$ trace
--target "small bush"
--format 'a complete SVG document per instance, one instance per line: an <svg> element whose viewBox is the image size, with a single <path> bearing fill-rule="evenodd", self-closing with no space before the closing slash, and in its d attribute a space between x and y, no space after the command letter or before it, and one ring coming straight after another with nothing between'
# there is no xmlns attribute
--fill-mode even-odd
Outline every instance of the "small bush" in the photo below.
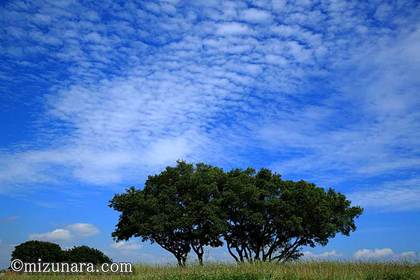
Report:
<svg viewBox="0 0 420 280"><path fill-rule="evenodd" d="M60 262L64 260L64 253L60 247L60 246L54 243L41 241L37 241L31 240L33 241L28 241L16 246L12 254L12 259L19 259L25 262L37 262L40 258L44 262Z"/></svg>
<svg viewBox="0 0 420 280"><path fill-rule="evenodd" d="M80 246L72 248L66 251L65 254L66 261L70 262L85 263L92 263L96 264L109 263L111 262L111 259L102 252L99 250L85 246Z"/></svg>

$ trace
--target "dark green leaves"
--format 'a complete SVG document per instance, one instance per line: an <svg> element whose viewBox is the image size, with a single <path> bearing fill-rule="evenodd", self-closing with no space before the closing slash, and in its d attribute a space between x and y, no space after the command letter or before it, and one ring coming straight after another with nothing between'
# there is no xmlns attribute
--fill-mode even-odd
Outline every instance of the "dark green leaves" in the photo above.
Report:
<svg viewBox="0 0 420 280"><path fill-rule="evenodd" d="M144 240L149 240L157 243L176 257L180 265L185 265L187 255L191 249L196 253L201 264L204 252L204 246L222 246L220 236L225 226L223 214L220 210L220 190L222 186L224 173L221 169L203 164L194 165L179 161L176 167L168 167L160 174L149 177L143 190L128 189L125 194L115 196L111 201L110 206L121 213L118 225L112 236L119 240L125 240L133 236L140 236Z"/></svg>
<svg viewBox="0 0 420 280"><path fill-rule="evenodd" d="M250 261L286 261L298 258L301 254L299 250L303 246L326 245L338 232L348 236L356 228L353 220L362 213L361 207L351 207L351 203L343 195L331 189L326 190L304 181L284 181L280 176L267 169L262 169L257 172L251 168L245 170L235 169L226 173L222 169L201 163L194 165L179 160L176 167L168 167L158 175L149 176L142 191L131 187L123 194L115 195L109 206L121 213L116 229L112 236L118 240L126 240L134 236L157 243L176 257L180 265L184 265L188 254L192 249L202 264L205 246L217 247L222 245L224 240L231 255L237 262Z"/></svg>

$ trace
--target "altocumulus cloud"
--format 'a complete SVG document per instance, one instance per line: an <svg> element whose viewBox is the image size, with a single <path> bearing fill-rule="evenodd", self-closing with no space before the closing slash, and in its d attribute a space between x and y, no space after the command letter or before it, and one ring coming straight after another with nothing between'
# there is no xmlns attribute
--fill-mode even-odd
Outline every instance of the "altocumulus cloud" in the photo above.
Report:
<svg viewBox="0 0 420 280"><path fill-rule="evenodd" d="M224 165L240 162L252 165L259 159L252 157L257 150L260 156L276 154L276 158L264 162L280 172L323 182L332 174L344 180L350 178L368 178L385 174L418 170L420 127L418 88L420 34L417 1L390 4L338 1L303 1L296 3L281 1L267 1L250 4L244 1L197 1L187 4L176 1L161 1L145 3L102 1L100 8L77 1L39 2L12 2L4 3L0 12L2 73L3 89L17 88L25 83L38 83L48 90L41 101L44 109L37 127L37 141L0 152L0 193L26 192L39 185L54 184L68 178L96 186L131 183L138 178L178 159L201 160ZM401 186L399 192L409 192L413 187ZM22 70L18 80L13 75L15 69ZM363 185L353 193L364 192ZM43 58L42 64L35 61L38 56ZM417 174L406 180L418 180Z"/></svg>

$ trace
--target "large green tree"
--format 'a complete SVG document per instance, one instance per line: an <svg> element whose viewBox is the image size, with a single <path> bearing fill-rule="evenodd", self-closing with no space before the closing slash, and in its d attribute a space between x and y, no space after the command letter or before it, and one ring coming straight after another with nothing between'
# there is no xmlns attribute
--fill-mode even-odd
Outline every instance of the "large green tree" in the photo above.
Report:
<svg viewBox="0 0 420 280"><path fill-rule="evenodd" d="M351 203L347 200L343 194L338 193L331 189L326 190L304 181L283 181L278 174L273 174L269 169L262 169L257 172L253 169L240 170L236 169L228 173L226 182L223 192L223 202L221 206L227 215L226 225L228 229L224 232L223 236L226 241L229 253L238 262L248 261L252 262L258 260L283 262L301 257L300 248L306 246L326 245L329 239L340 233L347 235L356 229L354 221L362 212L361 207L351 207Z"/></svg>
<svg viewBox="0 0 420 280"><path fill-rule="evenodd" d="M180 266L185 266L187 256L191 249L196 253L200 264L203 264L204 246L221 246L220 236L224 225L224 217L219 207L221 198L220 189L223 184L224 173L221 169L204 164L194 165L179 161L176 167L168 167L161 173L153 176L149 176L142 190L131 188L122 194L115 195L109 206L122 213L113 235L118 240L127 240L132 237L141 237L143 241L155 242L175 256Z"/></svg>
<svg viewBox="0 0 420 280"><path fill-rule="evenodd" d="M330 189L326 190L306 181L283 181L281 176L266 169L256 170L249 168L244 170L236 169L226 173L219 168L200 163L195 165L179 161L175 167L168 167L160 174L149 176L142 191L131 187L125 193L115 195L109 205L120 213L119 220L113 235L116 240L127 240L132 237L141 237L143 241L149 240L158 244L176 257L180 266L184 266L189 253L192 249L202 265L205 246L219 247L225 239L229 253L237 262L272 261L283 262L299 258L301 254L300 249L304 246L326 245L337 233L348 235L356 229L355 220L362 212L362 208L352 206L350 201L342 194Z"/></svg>

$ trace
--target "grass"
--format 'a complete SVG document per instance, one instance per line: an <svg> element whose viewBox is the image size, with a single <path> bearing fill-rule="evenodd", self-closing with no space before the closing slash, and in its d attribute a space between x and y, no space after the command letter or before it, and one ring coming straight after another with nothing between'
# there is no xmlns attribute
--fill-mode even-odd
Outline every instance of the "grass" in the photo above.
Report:
<svg viewBox="0 0 420 280"><path fill-rule="evenodd" d="M48 274L8 274L1 276L1 280L22 280L26 279L43 280L55 280L62 279L69 280L108 279L112 280L123 279L179 280L197 280L201 279L210 280L267 280L271 279L286 280L328 280L332 279L345 280L420 280L420 264L384 263L364 263L342 262L303 262L281 265L277 264L263 263L251 265L247 264L242 265L226 264L210 264L202 267L194 265L186 268L180 268L172 266L158 266L136 265L134 274L128 275L104 274L55 275Z"/></svg>

